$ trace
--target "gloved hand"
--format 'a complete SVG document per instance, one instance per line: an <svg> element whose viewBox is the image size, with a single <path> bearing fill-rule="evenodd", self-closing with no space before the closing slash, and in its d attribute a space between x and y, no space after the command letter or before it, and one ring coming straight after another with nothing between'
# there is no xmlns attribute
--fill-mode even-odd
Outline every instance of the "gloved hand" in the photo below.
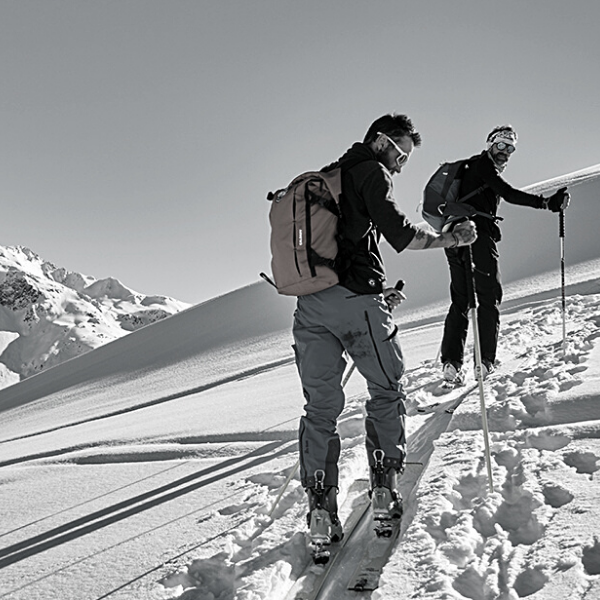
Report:
<svg viewBox="0 0 600 600"><path fill-rule="evenodd" d="M570 202L570 195L567 191L567 187L563 187L547 198L544 199L544 207L554 212L558 212L567 208Z"/></svg>

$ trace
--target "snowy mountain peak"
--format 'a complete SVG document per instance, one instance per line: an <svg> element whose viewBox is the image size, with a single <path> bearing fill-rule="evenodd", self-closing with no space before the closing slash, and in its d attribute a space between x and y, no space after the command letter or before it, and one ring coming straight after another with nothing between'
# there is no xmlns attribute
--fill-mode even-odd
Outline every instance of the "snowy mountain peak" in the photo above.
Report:
<svg viewBox="0 0 600 600"><path fill-rule="evenodd" d="M133 302L139 301L144 297L124 285L117 279L109 277L104 279L95 281L83 289L85 293L94 298L101 299L105 298L125 300L129 300Z"/></svg>
<svg viewBox="0 0 600 600"><path fill-rule="evenodd" d="M98 280L92 277L71 271L44 260L30 249L22 246L10 247L0 246L0 387L4 387L122 336L127 333L188 308L188 304L163 296L146 296L134 291L112 277Z"/></svg>

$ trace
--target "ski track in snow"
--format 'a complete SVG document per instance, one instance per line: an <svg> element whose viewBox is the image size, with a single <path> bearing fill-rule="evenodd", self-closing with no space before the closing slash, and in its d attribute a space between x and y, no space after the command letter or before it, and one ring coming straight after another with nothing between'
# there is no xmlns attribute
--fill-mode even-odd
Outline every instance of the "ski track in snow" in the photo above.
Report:
<svg viewBox="0 0 600 600"><path fill-rule="evenodd" d="M48 429L44 429L22 435L4 439L0 439L0 443L11 442L45 434L60 430L85 424L129 413L196 394L230 383L240 381L249 377L272 370L284 365L288 365L293 363L293 359L289 358L280 359L227 377L216 378L215 380L196 387L188 388L179 392L163 396L128 407L103 413L103 414L79 420L75 420L71 422ZM21 457L17 462L31 459L31 457ZM0 466L14 463L8 462L0 463Z"/></svg>

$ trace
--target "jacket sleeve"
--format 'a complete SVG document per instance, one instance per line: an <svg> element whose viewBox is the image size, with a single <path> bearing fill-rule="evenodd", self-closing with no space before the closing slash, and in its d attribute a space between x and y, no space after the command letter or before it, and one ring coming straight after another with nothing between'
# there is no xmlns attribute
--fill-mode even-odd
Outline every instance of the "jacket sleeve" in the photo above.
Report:
<svg viewBox="0 0 600 600"><path fill-rule="evenodd" d="M489 157L485 156L480 160L476 161L475 166L477 173L480 177L492 190L496 194L509 203L524 206L529 206L535 208L543 208L543 197L525 192L511 186L499 175Z"/></svg>
<svg viewBox="0 0 600 600"><path fill-rule="evenodd" d="M398 252L402 252L414 237L417 229L400 210L395 200L393 192L393 184L391 174L378 163L363 179L359 191L363 198L370 217L377 229L394 249Z"/></svg>

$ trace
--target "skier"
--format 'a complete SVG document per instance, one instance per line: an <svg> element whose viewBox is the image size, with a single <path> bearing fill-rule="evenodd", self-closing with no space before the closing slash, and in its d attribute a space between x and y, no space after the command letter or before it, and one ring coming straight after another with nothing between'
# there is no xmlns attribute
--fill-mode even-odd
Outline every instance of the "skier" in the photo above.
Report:
<svg viewBox="0 0 600 600"><path fill-rule="evenodd" d="M557 212L568 208L570 197L565 186L548 198L523 192L510 186L501 176L516 149L517 134L511 125L503 125L495 128L489 133L485 150L467 159L467 167L464 171L459 196L463 197L478 189L475 194L469 198L468 203L481 213L473 217L478 233L476 242L471 246L475 271L475 285L478 304L477 314L482 360L482 374L484 378L494 371L499 329L499 308L502 298L502 288L498 263L499 254L497 244L502 239L496 216L501 197L509 203ZM445 382L459 384L464 381L464 373L462 369L468 325L468 272L465 265L469 255L464 249L445 249L450 271L451 283L450 287L451 303L445 322L441 350L442 371Z"/></svg>
<svg viewBox="0 0 600 600"><path fill-rule="evenodd" d="M477 235L472 221L462 222L452 232L437 234L411 224L395 203L393 193L392 176L401 172L421 138L406 115L384 115L371 124L362 142L357 142L337 161L322 170L327 171L341 165L343 170L340 208L342 216L339 228L339 252L336 261L340 284L318 292L298 297L293 327L297 364L306 403L299 430L301 481L308 494L309 506L308 520L313 541L325 546L333 539L341 539L342 529L337 514L338 460L340 452L340 439L335 426L345 401L341 382L346 362L343 356L345 350L367 382L370 397L366 405L366 444L371 476L374 517L384 519L398 516L401 509L396 477L402 470L406 453L404 393L400 381L404 368L398 333L391 311L402 300L386 283L384 268L378 245L381 234L395 250L457 247L472 243ZM345 161L353 162L346 169L343 165Z"/></svg>

